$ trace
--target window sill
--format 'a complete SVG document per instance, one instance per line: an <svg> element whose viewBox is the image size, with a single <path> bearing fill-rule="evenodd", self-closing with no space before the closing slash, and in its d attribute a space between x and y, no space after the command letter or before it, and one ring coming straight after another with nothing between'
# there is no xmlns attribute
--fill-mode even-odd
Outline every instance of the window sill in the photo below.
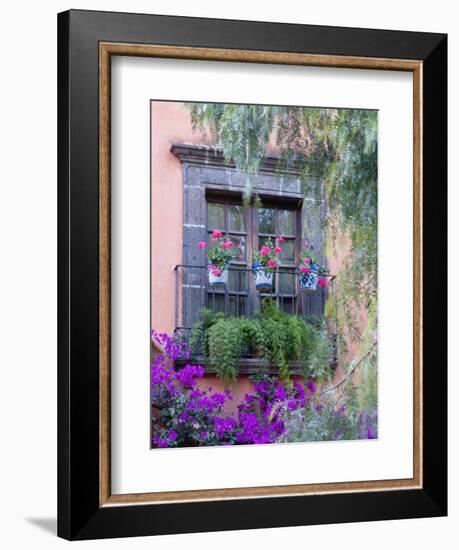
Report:
<svg viewBox="0 0 459 550"><path fill-rule="evenodd" d="M258 373L261 369L266 367L262 359L255 357L244 357L239 360L238 375L252 375ZM189 360L189 361L181 359L175 361L176 368L183 368L187 363L198 364L205 368L205 375L211 375L216 373L206 366L206 359L197 357ZM296 375L303 376L304 371L300 362L294 362L290 364L289 371L291 375ZM271 375L279 375L279 367L275 364L271 364L267 366L266 372Z"/></svg>

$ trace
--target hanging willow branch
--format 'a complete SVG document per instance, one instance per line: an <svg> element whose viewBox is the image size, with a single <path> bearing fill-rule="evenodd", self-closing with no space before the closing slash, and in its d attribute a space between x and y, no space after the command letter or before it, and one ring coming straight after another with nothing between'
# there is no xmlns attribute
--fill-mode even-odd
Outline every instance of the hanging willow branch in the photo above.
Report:
<svg viewBox="0 0 459 550"><path fill-rule="evenodd" d="M316 397L320 397L322 395L336 391L339 388L343 386L352 379L353 376L356 371L375 351L377 347L376 341L372 346L370 350L362 357L352 367L346 374L340 382L333 386L330 386L323 390L318 393Z"/></svg>

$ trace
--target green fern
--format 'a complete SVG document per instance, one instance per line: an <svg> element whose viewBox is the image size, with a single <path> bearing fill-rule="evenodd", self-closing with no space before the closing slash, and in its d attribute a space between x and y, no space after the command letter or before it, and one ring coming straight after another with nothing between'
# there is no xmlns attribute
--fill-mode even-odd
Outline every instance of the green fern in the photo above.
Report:
<svg viewBox="0 0 459 550"><path fill-rule="evenodd" d="M328 334L324 323L314 324L294 315L290 315L280 310L273 300L264 300L261 312L252 318L226 317L221 314L213 314L207 310L202 311L202 320L192 329L192 348L194 341L204 342L205 354L209 367L226 383L233 382L237 376L241 358L250 351L261 359L263 367L273 363L278 366L280 377L285 381L289 380L291 363L298 362L302 365L304 376L324 379L330 376L330 368L331 350Z"/></svg>

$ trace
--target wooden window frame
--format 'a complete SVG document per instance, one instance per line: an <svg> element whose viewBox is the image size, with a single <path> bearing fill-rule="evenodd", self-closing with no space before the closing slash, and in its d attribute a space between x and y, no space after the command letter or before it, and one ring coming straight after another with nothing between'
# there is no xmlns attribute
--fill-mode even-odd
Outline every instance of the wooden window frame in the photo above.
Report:
<svg viewBox="0 0 459 550"><path fill-rule="evenodd" d="M302 200L283 197L275 194L261 195L257 197L261 202L261 208L270 208L275 209L275 235L266 234L266 236L275 237L279 235L278 210L292 210L295 214L294 222L295 226L295 235L285 235L289 239L295 239L294 256L294 261L283 266L285 269L292 270L297 266L302 244ZM254 254L260 247L259 219L257 214L260 207L256 205L255 199L246 207L245 216L245 232L241 232L240 235L245 235L246 241L245 262L231 261L232 265L245 266L248 271L254 260ZM227 234L239 234L229 230L228 205L243 205L242 192L228 192L206 189L205 197L206 203L206 214L205 223L207 236L213 228L209 228L208 211L208 204L225 204L225 228L219 228ZM244 295L247 301L246 310L250 316L258 310L261 296L270 296L269 292L259 294L247 277L247 287L246 292L232 291L212 291L216 294L225 294L225 299L230 295ZM284 294L287 298L293 300L293 314L302 315L302 301L299 296L298 284L296 280L293 294ZM278 300L278 296L285 296L280 292L279 279L279 273L275 273L275 291L272 295Z"/></svg>

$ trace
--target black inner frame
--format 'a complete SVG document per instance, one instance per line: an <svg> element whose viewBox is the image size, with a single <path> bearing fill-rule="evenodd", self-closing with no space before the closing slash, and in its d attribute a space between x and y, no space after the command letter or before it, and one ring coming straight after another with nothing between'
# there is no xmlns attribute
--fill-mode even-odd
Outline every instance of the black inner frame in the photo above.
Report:
<svg viewBox="0 0 459 550"><path fill-rule="evenodd" d="M440 516L447 514L447 490L446 269L447 69L447 36L442 34L345 28L72 10L58 15L58 414L58 535L68 539L84 539L376 520ZM99 507L99 251L98 244L99 222L98 198L99 160L98 135L98 49L100 41L239 49L415 60L423 60L423 154L423 250L438 250L434 269L423 263L423 432L424 444L422 448L423 474L422 489L397 490L182 503Z"/></svg>

